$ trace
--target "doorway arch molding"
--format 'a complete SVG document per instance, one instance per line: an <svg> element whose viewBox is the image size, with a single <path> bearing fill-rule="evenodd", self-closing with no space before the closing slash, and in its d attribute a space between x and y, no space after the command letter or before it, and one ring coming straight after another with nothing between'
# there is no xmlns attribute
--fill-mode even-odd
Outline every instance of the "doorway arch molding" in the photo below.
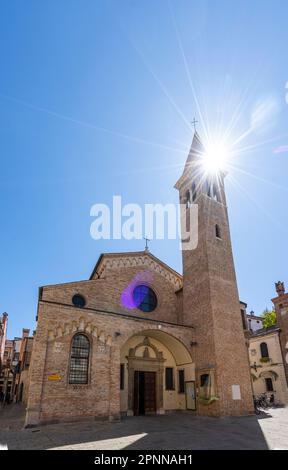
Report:
<svg viewBox="0 0 288 470"><path fill-rule="evenodd" d="M176 367L185 366L193 365L192 357L188 349L181 340L171 334L158 329L147 329L138 331L133 334L126 340L121 349L127 347L126 344L134 337L141 337L140 341L133 347L129 348L128 353L125 357L127 361L128 377L127 416L134 416L134 397L135 392L134 388L135 372L139 371L155 373L156 391L156 414L165 414L164 405L164 399L163 395L164 391L164 370L166 361L161 350L161 343L171 354L175 361ZM157 342L157 348L152 341L154 338ZM144 349L141 355L138 353L140 348Z"/></svg>

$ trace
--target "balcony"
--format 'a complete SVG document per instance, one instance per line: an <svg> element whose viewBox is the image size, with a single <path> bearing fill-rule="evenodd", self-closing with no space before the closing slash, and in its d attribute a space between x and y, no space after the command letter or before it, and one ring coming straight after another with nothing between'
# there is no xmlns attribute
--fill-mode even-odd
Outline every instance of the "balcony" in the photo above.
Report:
<svg viewBox="0 0 288 470"><path fill-rule="evenodd" d="M261 357L260 360L260 362L266 364L264 363L268 363L272 362L272 359L270 357Z"/></svg>

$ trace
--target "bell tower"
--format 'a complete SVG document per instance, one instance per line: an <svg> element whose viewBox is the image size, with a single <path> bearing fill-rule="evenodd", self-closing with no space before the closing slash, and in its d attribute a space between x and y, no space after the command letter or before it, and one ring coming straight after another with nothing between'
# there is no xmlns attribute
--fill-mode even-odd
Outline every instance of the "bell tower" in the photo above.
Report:
<svg viewBox="0 0 288 470"><path fill-rule="evenodd" d="M179 191L180 203L186 206L187 221L189 222L189 215L193 216L194 211L190 211L191 205L196 204L198 208L198 243L195 249L182 249L183 267L183 323L195 327L193 351L196 367L197 409L200 415L226 416L254 414L248 351L245 341L241 318L239 298L233 259L224 184L225 171L205 172L204 159L205 151L198 133L195 132L183 173L174 187Z"/></svg>

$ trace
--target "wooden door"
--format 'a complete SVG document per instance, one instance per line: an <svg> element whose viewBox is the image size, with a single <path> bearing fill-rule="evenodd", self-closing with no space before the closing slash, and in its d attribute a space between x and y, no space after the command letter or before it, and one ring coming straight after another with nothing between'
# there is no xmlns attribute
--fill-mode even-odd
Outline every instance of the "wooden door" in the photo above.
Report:
<svg viewBox="0 0 288 470"><path fill-rule="evenodd" d="M154 372L145 372L144 375L144 400L145 414L151 414L156 412L156 373Z"/></svg>
<svg viewBox="0 0 288 470"><path fill-rule="evenodd" d="M133 398L134 398L133 402L133 406L134 416L140 415L139 414L139 371L135 371L134 374L134 389Z"/></svg>

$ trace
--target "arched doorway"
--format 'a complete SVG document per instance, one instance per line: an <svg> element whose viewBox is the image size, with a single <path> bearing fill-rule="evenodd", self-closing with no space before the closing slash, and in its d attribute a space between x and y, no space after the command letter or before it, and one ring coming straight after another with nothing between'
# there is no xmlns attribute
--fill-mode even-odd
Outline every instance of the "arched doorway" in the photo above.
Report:
<svg viewBox="0 0 288 470"><path fill-rule="evenodd" d="M121 413L130 416L148 414L163 414L167 411L195 409L195 368L189 351L183 343L172 335L160 330L145 330L130 337L121 349L121 387ZM194 400L194 408L191 404L191 396Z"/></svg>

